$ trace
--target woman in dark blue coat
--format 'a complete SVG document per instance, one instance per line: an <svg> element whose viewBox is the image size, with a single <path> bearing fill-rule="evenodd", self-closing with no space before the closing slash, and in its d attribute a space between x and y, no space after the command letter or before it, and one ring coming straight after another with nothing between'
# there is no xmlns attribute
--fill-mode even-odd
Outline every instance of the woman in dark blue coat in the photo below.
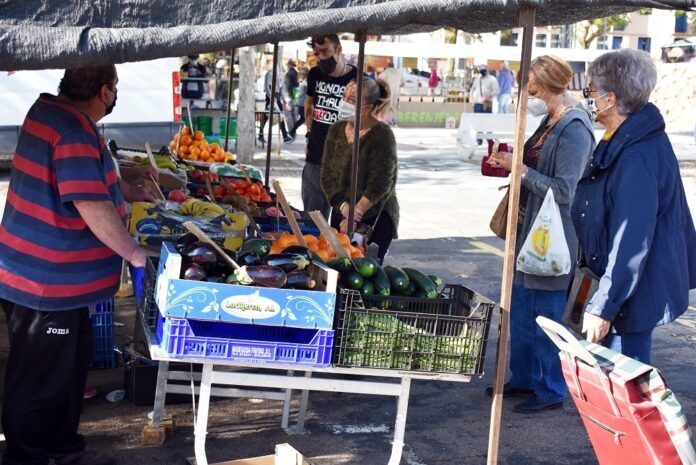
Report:
<svg viewBox="0 0 696 465"><path fill-rule="evenodd" d="M632 50L623 50L604 54L593 62L588 71L589 87L584 90L589 112L606 130L578 184L572 211L572 216L582 252L581 259L592 272L601 278L599 288L587 306L583 327L589 341L596 342L646 363L650 363L651 335L655 327L675 320L687 309L690 289L696 288L696 233L687 202L677 160L665 130L664 120L657 107L648 101L657 79L655 67L648 53Z"/></svg>

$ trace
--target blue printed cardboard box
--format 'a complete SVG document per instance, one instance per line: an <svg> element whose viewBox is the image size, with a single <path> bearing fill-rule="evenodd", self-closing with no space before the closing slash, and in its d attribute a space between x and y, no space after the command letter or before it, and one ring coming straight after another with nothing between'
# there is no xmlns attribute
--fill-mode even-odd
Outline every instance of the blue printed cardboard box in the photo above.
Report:
<svg viewBox="0 0 696 465"><path fill-rule="evenodd" d="M173 318L183 318L243 324L250 324L332 330L336 301L337 272L318 263L311 264L317 276L317 290L301 290L246 286L180 279L182 259L171 242L163 242L160 257L155 297L161 316Z"/></svg>

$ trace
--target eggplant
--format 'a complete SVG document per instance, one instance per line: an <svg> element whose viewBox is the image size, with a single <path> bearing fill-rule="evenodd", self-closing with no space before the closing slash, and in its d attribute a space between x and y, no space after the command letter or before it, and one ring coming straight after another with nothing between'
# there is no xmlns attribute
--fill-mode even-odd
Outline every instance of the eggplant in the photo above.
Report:
<svg viewBox="0 0 696 465"><path fill-rule="evenodd" d="M282 253L280 254L274 254L266 256L261 262L265 265L276 266L286 272L299 271L303 270L309 266L311 262L305 256L297 254Z"/></svg>
<svg viewBox="0 0 696 465"><path fill-rule="evenodd" d="M184 270L183 279L187 280L191 280L202 281L206 280L206 274L203 268L197 264L191 262Z"/></svg>
<svg viewBox="0 0 696 465"><path fill-rule="evenodd" d="M280 268L275 266L265 265L261 265L259 266L251 266L243 267L235 271L235 274L238 279L240 284L256 284L267 287L281 288L287 283L287 274Z"/></svg>
<svg viewBox="0 0 696 465"><path fill-rule="evenodd" d="M311 262L313 258L312 252L306 247L298 245L292 245L283 249L280 253L287 254L285 253L292 254L301 255Z"/></svg>
<svg viewBox="0 0 696 465"><path fill-rule="evenodd" d="M296 271L287 273L287 281L286 286L292 288L296 289L311 290L316 286L316 282L313 278L311 274L306 269L301 271Z"/></svg>
<svg viewBox="0 0 696 465"><path fill-rule="evenodd" d="M205 268L211 267L217 263L218 259L216 251L208 244L204 242L196 242L186 247L182 252L182 258L185 263L191 263L199 265Z"/></svg>
<svg viewBox="0 0 696 465"><path fill-rule="evenodd" d="M241 253L237 254L237 263L243 266L256 266L261 264L260 258L256 252L252 251L241 252Z"/></svg>
<svg viewBox="0 0 696 465"><path fill-rule="evenodd" d="M195 243L199 241L195 235L191 233L187 233L179 238L174 242L175 249L181 254L186 248Z"/></svg>

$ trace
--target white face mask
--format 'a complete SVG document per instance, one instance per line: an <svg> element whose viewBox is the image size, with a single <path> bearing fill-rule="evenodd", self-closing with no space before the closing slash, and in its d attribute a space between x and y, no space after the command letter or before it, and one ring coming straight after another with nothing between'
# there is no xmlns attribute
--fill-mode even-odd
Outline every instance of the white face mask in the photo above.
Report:
<svg viewBox="0 0 696 465"><path fill-rule="evenodd" d="M356 109L355 105L346 101L342 99L339 103L338 108L338 121L354 121L355 119Z"/></svg>
<svg viewBox="0 0 696 465"><path fill-rule="evenodd" d="M533 116L537 117L542 116L548 114L548 106L546 102L536 97L528 96L528 112Z"/></svg>
<svg viewBox="0 0 696 465"><path fill-rule="evenodd" d="M588 97L586 100L587 109L589 113L592 122L596 122L599 114L605 111L610 109L614 106L613 104L599 111L597 105L597 100L605 97L608 93L604 93L596 98Z"/></svg>

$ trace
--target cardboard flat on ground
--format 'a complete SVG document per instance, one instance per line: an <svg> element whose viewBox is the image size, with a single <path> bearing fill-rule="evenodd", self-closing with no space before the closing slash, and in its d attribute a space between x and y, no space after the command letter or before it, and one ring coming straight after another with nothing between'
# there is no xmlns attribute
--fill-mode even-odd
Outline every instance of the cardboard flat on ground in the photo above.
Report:
<svg viewBox="0 0 696 465"><path fill-rule="evenodd" d="M240 459L232 461L221 462L211 465L312 465L304 456L288 444L280 444L276 446L276 451L275 455L270 455L252 458ZM186 460L189 465L197 465L195 457L189 457Z"/></svg>

